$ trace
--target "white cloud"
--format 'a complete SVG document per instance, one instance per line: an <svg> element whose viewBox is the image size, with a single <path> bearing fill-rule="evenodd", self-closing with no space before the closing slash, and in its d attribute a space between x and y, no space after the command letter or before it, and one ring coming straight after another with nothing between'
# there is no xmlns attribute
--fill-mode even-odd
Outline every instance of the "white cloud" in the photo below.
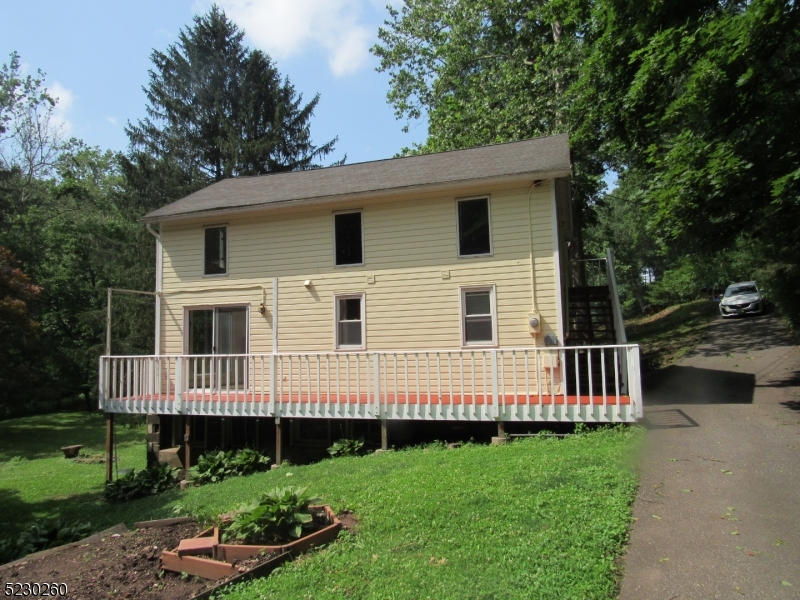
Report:
<svg viewBox="0 0 800 600"><path fill-rule="evenodd" d="M59 128L65 133L71 133L72 125L67 116L74 103L74 94L68 89L58 82L54 82L48 89L48 93L56 101L56 105L53 111L52 124Z"/></svg>
<svg viewBox="0 0 800 600"><path fill-rule="evenodd" d="M370 57L368 51L375 27L363 23L361 19L364 0L220 0L219 4L236 24L245 30L250 41L257 47L264 50L274 58L285 59L300 55L315 47L326 52L328 65L335 76L342 76L354 73L367 65Z"/></svg>

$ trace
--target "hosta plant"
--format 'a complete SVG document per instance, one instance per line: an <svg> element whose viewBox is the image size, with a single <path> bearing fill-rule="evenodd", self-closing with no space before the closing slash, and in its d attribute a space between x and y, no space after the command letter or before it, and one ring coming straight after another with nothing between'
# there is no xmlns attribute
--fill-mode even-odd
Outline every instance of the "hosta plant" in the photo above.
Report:
<svg viewBox="0 0 800 600"><path fill-rule="evenodd" d="M23 530L15 541L11 539L7 539L0 542L0 564L16 559L31 553L59 546L86 538L92 533L91 523L76 521L65 521L60 518L47 518L36 520Z"/></svg>
<svg viewBox="0 0 800 600"><path fill-rule="evenodd" d="M364 438L361 437L357 439L340 439L335 441L332 446L327 449L330 455L334 457L339 456L353 456L357 455L362 451L364 444Z"/></svg>
<svg viewBox="0 0 800 600"><path fill-rule="evenodd" d="M200 456L197 465L190 470L192 481L199 484L219 482L229 477L248 475L255 472L268 469L270 457L248 447L237 451L222 451L207 453Z"/></svg>
<svg viewBox="0 0 800 600"><path fill-rule="evenodd" d="M176 470L165 464L160 464L155 466L140 470L134 470L113 481L106 482L105 495L106 500L112 503L123 502L137 498L161 493L173 487L177 484Z"/></svg>
<svg viewBox="0 0 800 600"><path fill-rule="evenodd" d="M320 500L309 495L307 487L297 488L289 486L284 488L276 488L263 494L251 503L240 508L231 522L224 529L223 540L235 540L246 543L280 542L301 537L304 526L309 526L313 521L313 515L308 506Z"/></svg>

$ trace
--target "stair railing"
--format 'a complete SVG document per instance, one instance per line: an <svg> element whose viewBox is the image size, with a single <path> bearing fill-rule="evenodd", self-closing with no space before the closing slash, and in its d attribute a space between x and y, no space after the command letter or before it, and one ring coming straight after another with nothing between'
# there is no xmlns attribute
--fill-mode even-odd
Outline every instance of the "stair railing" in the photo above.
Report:
<svg viewBox="0 0 800 600"><path fill-rule="evenodd" d="M606 253L606 262L607 278L610 295L617 344L626 344L627 340L619 296L614 266L614 255L612 247L608 247ZM628 387L628 368L627 361L622 361L621 368L624 393L627 393Z"/></svg>
<svg viewBox="0 0 800 600"><path fill-rule="evenodd" d="M615 274L614 255L612 247L607 247L606 268L607 278L611 300L616 336L616 344L627 344L627 337L625 331L623 318Z"/></svg>

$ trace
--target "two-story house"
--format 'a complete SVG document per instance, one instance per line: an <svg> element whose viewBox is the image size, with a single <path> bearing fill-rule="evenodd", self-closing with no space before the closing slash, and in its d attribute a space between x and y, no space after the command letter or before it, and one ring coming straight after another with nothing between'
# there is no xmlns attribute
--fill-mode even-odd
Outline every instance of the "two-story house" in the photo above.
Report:
<svg viewBox="0 0 800 600"><path fill-rule="evenodd" d="M108 413L145 413L151 416L151 446L179 445L189 451L229 444L263 445L267 436L284 444L283 423L292 419L295 439L318 435L334 419L382 427L384 446L391 421L440 420L495 421L540 421L633 422L641 413L637 347L625 344L610 259L605 286L572 288L568 249L571 230L569 186L570 156L566 134L512 143L311 170L222 180L142 218L157 238L156 345L154 356L100 358L100 407ZM601 337L576 335L598 320L608 321L594 329L613 333L605 344L587 345Z"/></svg>

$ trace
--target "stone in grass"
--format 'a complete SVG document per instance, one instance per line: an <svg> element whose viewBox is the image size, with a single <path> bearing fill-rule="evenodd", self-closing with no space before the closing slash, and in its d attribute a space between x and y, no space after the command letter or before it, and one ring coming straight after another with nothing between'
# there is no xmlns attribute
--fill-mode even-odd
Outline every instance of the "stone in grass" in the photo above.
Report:
<svg viewBox="0 0 800 600"><path fill-rule="evenodd" d="M68 446L60 448L63 453L65 458L74 458L78 456L79 452L84 446L82 445L72 445Z"/></svg>

